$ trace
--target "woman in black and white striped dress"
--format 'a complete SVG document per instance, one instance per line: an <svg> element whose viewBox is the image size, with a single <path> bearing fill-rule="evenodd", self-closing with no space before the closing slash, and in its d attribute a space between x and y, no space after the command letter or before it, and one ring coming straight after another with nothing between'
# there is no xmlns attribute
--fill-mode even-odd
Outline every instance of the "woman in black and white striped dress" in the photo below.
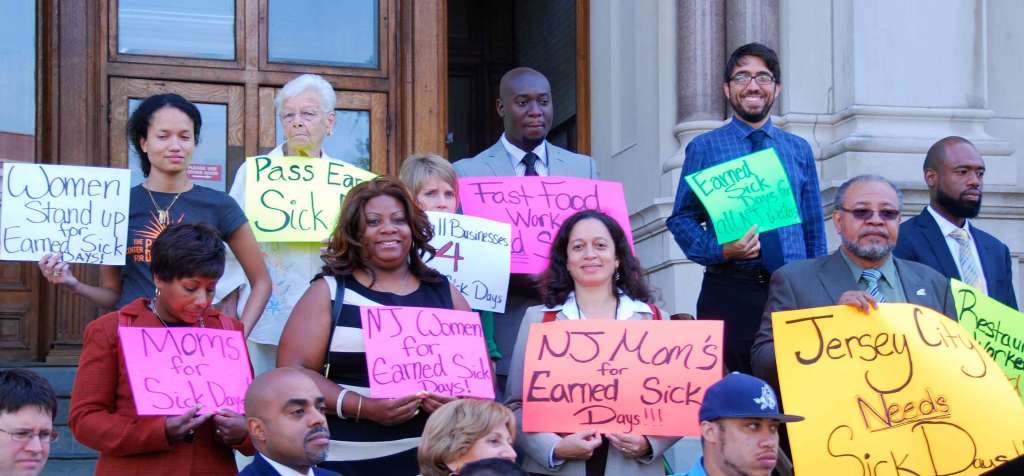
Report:
<svg viewBox="0 0 1024 476"><path fill-rule="evenodd" d="M324 273L315 278L292 312L281 339L277 365L306 368L315 378L327 401L331 443L326 461L319 466L350 476L369 475L417 475L416 449L428 414L450 399L436 394L413 394L399 399L374 399L369 397L367 368L358 306L375 305L428 307L469 310L466 300L442 275L425 265L420 256L422 251L434 252L429 244L432 234L428 218L414 203L407 190L398 180L390 177L380 177L355 186L346 197L338 223L325 256ZM337 314L333 305L340 284L343 290L342 306Z"/></svg>

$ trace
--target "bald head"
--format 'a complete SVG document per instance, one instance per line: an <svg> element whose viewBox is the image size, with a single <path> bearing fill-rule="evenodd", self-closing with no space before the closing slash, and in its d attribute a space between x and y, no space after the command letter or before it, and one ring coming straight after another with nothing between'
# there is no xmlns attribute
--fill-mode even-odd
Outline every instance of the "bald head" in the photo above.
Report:
<svg viewBox="0 0 1024 476"><path fill-rule="evenodd" d="M950 136L939 140L930 147L927 153L923 167L926 170L939 170L942 165L950 156L950 150L956 146L962 146L973 150L977 153L976 149L970 141L962 137L956 136Z"/></svg>
<svg viewBox="0 0 1024 476"><path fill-rule="evenodd" d="M522 87L524 83L534 83L538 85L545 85L544 89L550 91L550 86L546 77L541 73L533 68L525 67L517 67L505 73L500 80L499 90L499 94L501 98L513 97L518 89Z"/></svg>
<svg viewBox="0 0 1024 476"><path fill-rule="evenodd" d="M245 407L247 416L264 417L269 407L271 410L288 399L290 394L303 393L322 397L314 382L300 370L292 368L276 368L257 376L247 390L245 398Z"/></svg>
<svg viewBox="0 0 1024 476"><path fill-rule="evenodd" d="M268 458L304 473L312 465L318 464L324 460L329 442L329 435L324 414L325 399L315 382L301 370L290 368L276 368L258 376L248 388L245 399L247 423L251 438L256 449Z"/></svg>
<svg viewBox="0 0 1024 476"><path fill-rule="evenodd" d="M526 67L521 67L510 70L502 77L499 87L499 97L496 102L498 115L503 119L504 133L509 142L525 152L530 152L544 141L553 121L553 104L550 85L546 77L536 70Z"/></svg>

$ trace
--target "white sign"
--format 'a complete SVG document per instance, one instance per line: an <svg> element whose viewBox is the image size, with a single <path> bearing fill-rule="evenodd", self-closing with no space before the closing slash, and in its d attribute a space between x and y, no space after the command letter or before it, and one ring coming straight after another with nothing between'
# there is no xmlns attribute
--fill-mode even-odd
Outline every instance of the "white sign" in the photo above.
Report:
<svg viewBox="0 0 1024 476"><path fill-rule="evenodd" d="M438 252L427 264L446 276L465 297L472 309L504 313L510 273L511 251L511 225L483 218L440 212L428 212L434 234L431 244Z"/></svg>
<svg viewBox="0 0 1024 476"><path fill-rule="evenodd" d="M60 253L64 262L116 265L125 265L130 187L130 173L128 169L33 164L8 162L4 164L2 187L2 209L0 213L0 259L12 261L37 261L46 253Z"/></svg>

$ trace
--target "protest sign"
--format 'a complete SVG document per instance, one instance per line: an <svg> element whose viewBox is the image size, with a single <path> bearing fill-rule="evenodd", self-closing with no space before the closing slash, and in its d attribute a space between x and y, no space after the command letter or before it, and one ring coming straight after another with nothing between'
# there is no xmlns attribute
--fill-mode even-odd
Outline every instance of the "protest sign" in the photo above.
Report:
<svg viewBox="0 0 1024 476"><path fill-rule="evenodd" d="M829 474L837 476L870 474L975 475L1015 457L1024 450L1024 407L998 367L956 322L928 308L907 304L882 304L867 316L852 306L836 306L772 313L775 352L785 413L804 416L807 420L787 425L797 475Z"/></svg>
<svg viewBox="0 0 1024 476"><path fill-rule="evenodd" d="M447 277L452 284L461 292L473 309L504 313L509 280L511 228L509 224L477 217L440 212L427 212L435 235L430 243L438 252L427 264Z"/></svg>
<svg viewBox="0 0 1024 476"><path fill-rule="evenodd" d="M0 218L3 245L0 249L0 259L15 261L37 261L47 253L60 254L63 262L115 265L125 265L130 185L130 172L126 169L53 165L8 162L4 164L2 210Z"/></svg>
<svg viewBox="0 0 1024 476"><path fill-rule="evenodd" d="M372 306L360 309L371 396L375 398L397 398L423 391L455 397L463 396L494 399L494 383L479 315L473 312L432 308Z"/></svg>
<svg viewBox="0 0 1024 476"><path fill-rule="evenodd" d="M988 354L1003 371L1019 396L1024 400L1024 314L989 297L984 293L956 279L951 279L951 289L953 293L955 306L959 323Z"/></svg>
<svg viewBox="0 0 1024 476"><path fill-rule="evenodd" d="M240 331L189 327L167 328L139 327L119 327L118 331L121 351L124 359L138 415L179 415L198 404L203 406L199 414L213 413L223 408L244 414L244 395L252 379L245 339Z"/></svg>
<svg viewBox="0 0 1024 476"><path fill-rule="evenodd" d="M336 224L345 194L358 183L375 178L375 174L340 161L301 157L280 157L261 156L247 158L245 211L257 240L263 242L319 242L328 237Z"/></svg>
<svg viewBox="0 0 1024 476"><path fill-rule="evenodd" d="M471 177L459 179L460 199L465 214L512 224L511 257L511 273L533 274L542 272L547 265L550 245L562 222L576 212L587 209L601 210L617 221L624 230L631 247L632 243L631 226L621 183L568 177Z"/></svg>
<svg viewBox="0 0 1024 476"><path fill-rule="evenodd" d="M758 233L802 222L785 169L774 149L769 148L698 171L685 177L688 185L704 206L713 225L719 244L730 242L742 237L754 224L758 225Z"/></svg>
<svg viewBox="0 0 1024 476"><path fill-rule="evenodd" d="M700 436L697 414L706 388L722 377L722 321L586 320L560 320L531 325L525 353L522 402L524 431L571 433L586 429L647 435L676 436Z"/></svg>

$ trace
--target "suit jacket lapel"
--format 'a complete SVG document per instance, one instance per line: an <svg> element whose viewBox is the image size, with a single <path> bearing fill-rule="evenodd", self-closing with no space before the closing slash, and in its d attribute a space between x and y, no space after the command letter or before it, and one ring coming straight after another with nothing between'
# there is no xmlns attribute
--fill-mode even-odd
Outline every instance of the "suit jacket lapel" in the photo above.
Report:
<svg viewBox="0 0 1024 476"><path fill-rule="evenodd" d="M1006 271L1001 269L1002 264L1000 259L1002 255L999 245L980 233L975 228L972 232L976 245L983 274L990 292L995 284Z"/></svg>
<svg viewBox="0 0 1024 476"><path fill-rule="evenodd" d="M548 163L548 176L572 176L572 172L567 169L567 162L564 154L566 151L550 143L546 143Z"/></svg>
<svg viewBox="0 0 1024 476"><path fill-rule="evenodd" d="M919 215L916 224L920 229L922 235L927 242L931 250L935 255L942 269L940 271L942 275L954 277L960 279L959 273L955 259L951 254L942 231L929 211L925 208Z"/></svg>
<svg viewBox="0 0 1024 476"><path fill-rule="evenodd" d="M494 176L516 176L515 171L511 163L511 159L500 140L485 151L487 164L490 168Z"/></svg>
<svg viewBox="0 0 1024 476"><path fill-rule="evenodd" d="M905 265L902 260L893 257L892 259L898 273L905 297L908 303L914 304L934 309L941 313L941 305L936 309L936 302L941 303L943 297L939 296L932 296L927 294L928 289L920 286L925 281L911 269ZM918 291L924 291L924 294L919 294Z"/></svg>
<svg viewBox="0 0 1024 476"><path fill-rule="evenodd" d="M840 297L844 292L857 289L857 284L852 275L849 267L840 254L842 251L838 249L823 262L821 271L817 276L829 295L830 302L837 303Z"/></svg>

